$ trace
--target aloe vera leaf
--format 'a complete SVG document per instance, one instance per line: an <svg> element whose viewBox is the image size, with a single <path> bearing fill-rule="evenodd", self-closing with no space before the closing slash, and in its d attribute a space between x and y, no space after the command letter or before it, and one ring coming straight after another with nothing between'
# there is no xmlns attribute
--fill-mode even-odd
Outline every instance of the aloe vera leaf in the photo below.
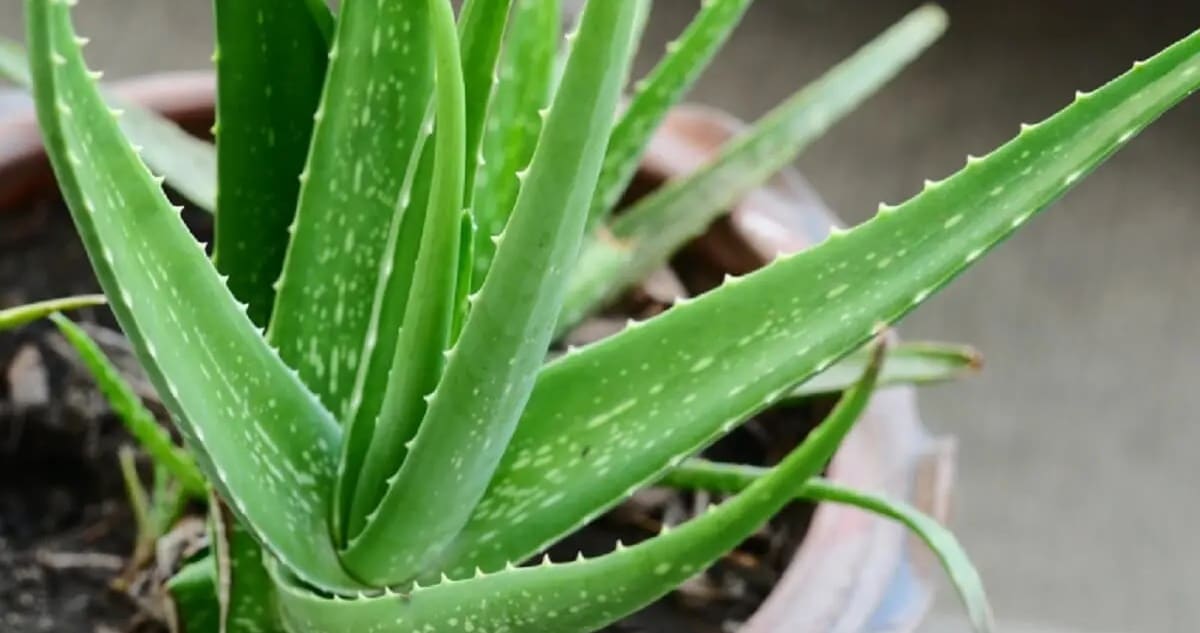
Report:
<svg viewBox="0 0 1200 633"><path fill-rule="evenodd" d="M445 369L409 452L374 517L342 556L348 568L374 584L405 581L421 571L459 531L484 491L525 404L548 346L566 282L566 272L576 257L589 200L598 174L606 132L612 120L631 43L629 36L637 0L610 0L588 3L563 81L507 229L502 235L493 268L475 300L457 343L447 352Z"/></svg>
<svg viewBox="0 0 1200 633"><path fill-rule="evenodd" d="M820 472L868 403L882 361L884 345L877 345L874 360L858 385L846 393L827 419L768 475L752 482L743 493L689 522L638 545L589 560L580 559L573 563L522 568L509 567L491 576L479 571L473 579L453 580L446 578L430 588L416 588L402 595L388 595L349 602L324 599L276 574L283 618L296 633L328 633L345 630L371 630L386 623L412 632L448 624L453 630L583 633L594 631L655 600L699 572L750 535L791 500L802 483Z"/></svg>
<svg viewBox="0 0 1200 633"><path fill-rule="evenodd" d="M336 20L333 11L326 0L304 0L305 4L309 11L311 21L315 25L325 42L328 43L332 41L334 35Z"/></svg>
<svg viewBox="0 0 1200 633"><path fill-rule="evenodd" d="M166 582L166 616L171 633L220 633L219 609L216 592L216 565L212 556L205 556L197 560L187 563L173 576Z"/></svg>
<svg viewBox="0 0 1200 633"><path fill-rule="evenodd" d="M475 191L474 182L479 167L480 149L496 79L497 65L506 26L509 22L509 12L514 0L466 0L461 11L461 51L466 103L466 134L464 150L467 169L464 184L466 205L472 205Z"/></svg>
<svg viewBox="0 0 1200 633"><path fill-rule="evenodd" d="M903 385L920 385L955 380L978 370L982 363L980 354L969 346L938 343L918 343L899 343L889 353L879 380L880 386ZM870 358L865 349L847 356L788 392L784 400L799 399L842 391L852 386Z"/></svg>
<svg viewBox="0 0 1200 633"><path fill-rule="evenodd" d="M388 480L400 467L406 455L406 444L414 438L425 411L425 399L438 385L457 307L456 295L463 221L462 205L465 172L466 112L462 67L453 9L446 0L429 0L430 26L436 54L436 102L435 167L420 249L384 401L360 471L350 514L351 535L377 506L388 486Z"/></svg>
<svg viewBox="0 0 1200 633"><path fill-rule="evenodd" d="M364 351L378 279L385 264L393 217L405 211L398 201L421 135L432 85L432 72L426 0L371 1L350 0L341 7L322 98L316 114L308 162L301 176L299 202L268 331L268 340L279 347L282 357L338 418L344 420Z"/></svg>
<svg viewBox="0 0 1200 633"><path fill-rule="evenodd" d="M275 604L273 582L264 565L262 549L252 535L243 527L220 499L214 496L209 503L210 519L210 535L217 576L216 590L221 633L284 633Z"/></svg>
<svg viewBox="0 0 1200 633"><path fill-rule="evenodd" d="M506 44L498 69L499 82L493 96L481 149L484 162L479 166L472 206L477 224L473 283L477 289L483 282L495 251L494 237L503 231L520 188L519 173L528 167L542 127L542 111L550 102L553 70L559 42L562 16L561 0L515 0Z"/></svg>
<svg viewBox="0 0 1200 633"><path fill-rule="evenodd" d="M168 432L161 426L136 393L89 335L75 323L59 313L53 313L49 317L78 354L93 377L110 406L122 421L129 432L156 463L166 468L193 497L202 498L207 494L207 486L204 479L191 456L183 449L175 445Z"/></svg>
<svg viewBox="0 0 1200 633"><path fill-rule="evenodd" d="M326 526L340 429L336 422L262 338L242 306L235 302L202 248L191 235L153 177L125 139L89 75L70 22L69 3L63 0L26 0L26 16L39 120L59 184L98 278L121 325L151 379L175 419L202 471L259 539L300 576L320 587L353 589L359 585L342 570Z"/></svg>
<svg viewBox="0 0 1200 633"><path fill-rule="evenodd" d="M902 524L925 543L938 559L963 602L975 632L986 633L994 629L992 613L982 580L967 554L952 532L933 518L907 503L848 488L819 477L814 477L807 480L796 492L796 498L817 502L829 502L856 507ZM701 459L689 459L666 475L658 484L668 487L734 494L742 492L756 481L770 474L771 469L745 465L714 462Z"/></svg>
<svg viewBox="0 0 1200 633"><path fill-rule="evenodd" d="M313 118L321 93L329 47L315 10L304 10L309 0L215 0L216 62L218 87L216 132L218 183L214 257L218 270L229 277L228 285L235 297L249 305L251 319L265 327L275 298L274 284L279 278L289 238L288 229L295 217L300 180L312 134Z"/></svg>
<svg viewBox="0 0 1200 633"><path fill-rule="evenodd" d="M740 198L792 161L800 152L902 70L945 31L946 15L938 6L926 5L912 12L867 45L771 111L744 134L726 146L712 162L680 181L670 182L614 219L607 229L610 235L586 241L563 310L559 331L572 324L628 286L640 280L662 264L686 242L696 236Z"/></svg>
<svg viewBox="0 0 1200 633"><path fill-rule="evenodd" d="M137 562L139 550L146 548L148 544L152 545L159 535L158 526L151 516L151 504L149 496L141 481L137 470L134 450L128 446L122 446L118 452L118 463L130 508L136 528L135 542L133 559Z"/></svg>
<svg viewBox="0 0 1200 633"><path fill-rule="evenodd" d="M54 299L22 305L0 310L0 331L12 329L39 320L57 312L73 310L102 305L106 304L106 297L100 294L67 297Z"/></svg>
<svg viewBox="0 0 1200 633"><path fill-rule="evenodd" d="M350 533L356 533L360 527L357 520L353 531L349 527L350 512L362 465L374 434L374 428L390 383L394 357L408 303L430 197L436 153L428 148L432 145L432 111L415 148L420 157L411 164L403 186L399 204L400 212L393 218L372 305L358 370L345 413L341 418L346 429L340 459L335 497L334 534L339 543L344 544Z"/></svg>
<svg viewBox="0 0 1200 633"><path fill-rule="evenodd" d="M884 206L873 219L801 253L779 258L774 263L602 341L554 361L544 368L488 491L445 559L449 568L481 566L487 569L532 555L655 478L683 456L694 453L863 343L879 322L894 323L1049 204L1161 114L1200 85L1200 36L1197 32L1096 91L1081 95L1061 112L1024 130L1012 141L940 182L930 182L921 193L898 207Z"/></svg>
<svg viewBox="0 0 1200 633"><path fill-rule="evenodd" d="M666 55L646 77L635 85L635 93L613 130L589 216L591 225L601 222L617 204L635 174L640 160L654 133L659 127L670 109L679 102L706 68L739 23L753 0L712 0L702 3L699 11L679 38L668 44Z"/></svg>
<svg viewBox="0 0 1200 633"><path fill-rule="evenodd" d="M198 207L207 211L215 210L216 188L216 164L215 151L212 145L192 136L168 119L154 112L109 96L109 102L126 112L119 122L127 137L136 145L143 148L142 157L155 173L163 175L169 185ZM32 84L27 57L21 45L0 37L0 77L28 89Z"/></svg>

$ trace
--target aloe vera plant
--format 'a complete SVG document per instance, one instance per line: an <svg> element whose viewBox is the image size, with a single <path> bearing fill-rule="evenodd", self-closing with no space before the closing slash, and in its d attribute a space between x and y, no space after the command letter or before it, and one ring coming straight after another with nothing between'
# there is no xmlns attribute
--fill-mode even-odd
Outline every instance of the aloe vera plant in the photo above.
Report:
<svg viewBox="0 0 1200 633"><path fill-rule="evenodd" d="M343 1L336 17L314 0L216 0L219 100L216 262L192 238L101 96L70 21L69 0L26 0L30 65L39 118L61 189L112 308L185 438L189 453L212 491L213 557L190 564L170 584L178 621L228 631L594 631L641 607L702 570L798 495L854 504L906 523L940 552L980 631L991 626L979 581L951 538L908 508L815 479L889 368L884 344L857 351L1078 181L1153 119L1200 86L1200 33L1188 37L1059 112L899 206L882 205L876 218L795 254L550 363L543 359L556 332L660 263L742 192L762 181L935 39L946 22L939 8L922 7L768 116L710 166L613 218L613 206L654 129L723 41L749 2L711 0L618 116L618 104L648 4L645 0L588 1L558 69L557 0L467 0L457 19L449 0ZM656 538L591 559L523 567L524 562L639 489L660 481L738 493L712 511ZM776 467L756 472L686 460L768 405L805 393L802 384L833 367L817 391L847 389L829 418ZM274 73L281 58L310 61Z"/></svg>

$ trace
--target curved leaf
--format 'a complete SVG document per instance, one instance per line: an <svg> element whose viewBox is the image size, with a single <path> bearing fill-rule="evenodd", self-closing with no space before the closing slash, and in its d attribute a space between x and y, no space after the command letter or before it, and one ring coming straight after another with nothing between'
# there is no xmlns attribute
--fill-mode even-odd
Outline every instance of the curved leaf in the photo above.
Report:
<svg viewBox="0 0 1200 633"><path fill-rule="evenodd" d="M106 303L105 295L80 295L37 302L0 310L0 331L11 329L39 320L57 312L73 310L102 305Z"/></svg>
<svg viewBox="0 0 1200 633"><path fill-rule="evenodd" d="M682 457L694 453L863 343L880 322L891 323L902 317L1050 203L1162 113L1200 86L1200 36L1197 32L1040 123L1026 127L1017 138L941 182L930 182L924 191L899 207L886 206L872 219L807 251L780 258L770 265L548 365L542 373L488 491L446 558L450 569L490 568L527 557L573 530L657 476Z"/></svg>
<svg viewBox="0 0 1200 633"><path fill-rule="evenodd" d="M969 346L934 343L900 343L890 350L879 380L880 386L929 384L957 379L978 370L982 362L980 354ZM868 350L861 350L847 356L788 392L783 400L800 399L817 395L835 393L846 389L853 385L864 369L869 359Z"/></svg>
<svg viewBox="0 0 1200 633"><path fill-rule="evenodd" d="M340 431L335 421L262 338L242 306L236 303L201 247L194 239L122 134L87 71L70 22L69 4L61 0L26 0L26 15L39 119L54 169L97 276L121 325L207 477L233 505L235 512L273 552L304 578L319 586L350 589L359 585L342 571L326 525Z"/></svg>

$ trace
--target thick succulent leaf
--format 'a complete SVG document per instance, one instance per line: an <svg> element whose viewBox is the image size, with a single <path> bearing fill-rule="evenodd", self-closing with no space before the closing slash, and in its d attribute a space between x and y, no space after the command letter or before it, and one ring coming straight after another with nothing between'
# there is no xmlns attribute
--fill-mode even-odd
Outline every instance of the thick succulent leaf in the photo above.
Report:
<svg viewBox="0 0 1200 633"><path fill-rule="evenodd" d="M308 0L215 0L217 99L218 212L215 227L214 259L219 270L229 277L228 286L238 299L249 304L250 317L265 327L274 301L274 284L278 280L289 238L288 228L295 217L300 173L303 169L328 58L328 42L317 19L319 7L308 7Z"/></svg>
<svg viewBox="0 0 1200 633"><path fill-rule="evenodd" d="M879 380L880 386L930 384L958 379L976 371L982 366L981 356L976 350L968 346L937 343L901 343L890 350ZM820 373L791 390L784 396L785 400L803 398L842 391L852 386L862 373L869 359L869 353L864 349L847 356Z"/></svg>
<svg viewBox="0 0 1200 633"><path fill-rule="evenodd" d="M667 53L649 75L636 84L634 95L613 130L589 216L589 222L593 225L601 221L613 210L635 174L642 154L670 109L683 97L708 65L740 21L753 0L710 0L701 4L700 10L680 37L667 45Z"/></svg>
<svg viewBox="0 0 1200 633"><path fill-rule="evenodd" d="M480 150L492 95L496 82L497 63L506 26L509 21L510 8L514 0L466 0L461 11L461 50L466 102L466 119L465 157L466 162L465 198L468 205L472 204L475 189L474 182L480 163Z"/></svg>
<svg viewBox="0 0 1200 633"><path fill-rule="evenodd" d="M183 449L175 445L168 432L164 429L92 338L80 327L63 315L54 312L50 318L77 353L95 380L110 406L122 421L129 432L155 462L168 470L191 496L202 498L207 494L207 486L192 457Z"/></svg>
<svg viewBox="0 0 1200 633"><path fill-rule="evenodd" d="M398 204L409 167L414 161L431 91L432 72L426 0L350 0L341 7L321 104L318 108L308 163L301 177L299 203L267 337L334 414L344 419L364 351L379 277L389 263L385 251L404 205Z"/></svg>
<svg viewBox="0 0 1200 633"><path fill-rule="evenodd" d="M883 206L876 217L811 249L775 260L771 265L548 365L542 372L521 421L487 493L446 561L453 567L481 565L486 569L533 554L653 479L680 458L693 453L865 342L878 322L895 322L1054 200L1149 123L1200 85L1200 32L1180 42L1093 93L1080 95L1073 104L1040 124L1026 127L1017 138L941 182L931 182L921 193L899 207Z"/></svg>
<svg viewBox="0 0 1200 633"><path fill-rule="evenodd" d="M161 115L110 96L109 102L125 111L120 124L127 137L137 146L143 147L142 157L154 172L162 175L169 185L198 207L208 211L215 209L216 189L216 160L213 145L192 136ZM0 38L0 77L26 88L31 86L28 60L23 49L14 42Z"/></svg>
<svg viewBox="0 0 1200 633"><path fill-rule="evenodd" d="M207 477L261 539L296 572L317 586L351 588L359 585L342 571L326 525L340 430L336 422L262 338L242 306L235 302L212 264L119 129L87 71L70 22L69 3L63 0L26 0L26 11L39 119L58 180L98 278L121 325Z"/></svg>
<svg viewBox="0 0 1200 633"><path fill-rule="evenodd" d="M520 189L519 173L528 167L542 127L542 111L550 102L555 59L559 47L562 16L561 0L516 0L505 47L498 70L499 81L490 107L482 145L483 164L478 169L472 206L477 225L473 282L476 287L482 285L495 251L494 237L502 232Z"/></svg>
<svg viewBox="0 0 1200 633"><path fill-rule="evenodd" d="M105 295L81 295L48 300L0 310L0 331L12 329L39 320L57 312L73 310L102 305L106 303Z"/></svg>
<svg viewBox="0 0 1200 633"><path fill-rule="evenodd" d="M585 633L599 629L662 596L736 546L794 498L799 485L820 472L866 406L875 383L883 356L882 344L860 383L846 394L823 424L766 476L753 481L742 494L690 522L633 547L589 560L524 568L508 568L491 576L478 572L474 578L458 581L446 579L429 588L348 602L323 599L278 575L281 608L289 625L297 633L377 630L386 624L394 630L507 631L558 633Z"/></svg>
<svg viewBox="0 0 1200 633"><path fill-rule="evenodd" d="M331 42L334 35L336 20L334 13L327 0L303 0L309 12L311 21L313 22L326 42Z"/></svg>
<svg viewBox="0 0 1200 633"><path fill-rule="evenodd" d="M407 444L415 435L425 412L425 399L438 384L457 309L458 274L463 223L464 151L466 139L466 109L462 68L453 10L446 0L429 0L430 24L437 57L435 163L421 243L385 398L361 468L351 509L349 535L354 535L368 514L377 507L391 479L404 460Z"/></svg>
<svg viewBox="0 0 1200 633"><path fill-rule="evenodd" d="M715 160L690 176L667 184L620 215L607 228L608 234L588 239L575 270L561 320L560 331L582 318L623 289L644 278L670 258L684 243L702 233L715 218L724 213L739 199L783 167L834 124L878 90L941 35L946 25L946 15L940 8L930 5L917 9L812 84L796 93L722 150Z"/></svg>
<svg viewBox="0 0 1200 633"><path fill-rule="evenodd" d="M170 630L174 633L220 633L219 609L216 588L216 566L213 556L205 556L183 566L166 584L166 614Z"/></svg>
<svg viewBox="0 0 1200 633"><path fill-rule="evenodd" d="M217 579L216 589L221 633L284 633L275 602L275 589L264 564L262 549L252 535L243 527L220 499L214 496L209 504L211 545L216 565Z"/></svg>
<svg viewBox="0 0 1200 633"><path fill-rule="evenodd" d="M886 498L845 487L821 478L813 477L796 491L797 498L818 502L828 502L852 506L901 523L925 543L939 560L967 609L973 628L980 633L990 632L994 628L991 608L981 579L969 557L952 532L931 517L905 502ZM676 488L702 490L735 494L744 491L755 482L771 473L770 469L743 465L719 463L698 459L690 459L668 473L658 484Z"/></svg>
<svg viewBox="0 0 1200 633"><path fill-rule="evenodd" d="M348 568L372 583L390 583L407 580L424 569L461 528L484 491L527 400L548 345L566 284L566 273L576 258L586 215L632 42L628 36L638 0L608 0L588 3L561 86L509 224L500 240L496 260L472 307L459 339L447 354L446 367L404 464L392 481L377 514L342 556Z"/></svg>

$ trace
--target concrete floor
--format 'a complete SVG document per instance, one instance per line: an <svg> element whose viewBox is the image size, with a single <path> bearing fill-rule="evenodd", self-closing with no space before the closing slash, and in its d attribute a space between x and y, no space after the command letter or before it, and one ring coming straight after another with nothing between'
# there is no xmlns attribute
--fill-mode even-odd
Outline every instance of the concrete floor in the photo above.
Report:
<svg viewBox="0 0 1200 633"><path fill-rule="evenodd" d="M1190 632L1200 617L1200 551L1192 534L1200 519L1193 448L1200 445L1200 425L1192 423L1200 394L1193 384L1200 345L1190 326L1200 308L1195 286L1200 260L1193 245L1200 237L1200 100L1193 100L1168 115L1055 207L902 324L907 337L971 341L987 353L988 367L980 379L926 391L923 408L930 426L962 440L956 529L981 568L1002 621L1048 623L1040 626L1005 626L1008 631ZM950 34L898 81L809 150L799 166L849 222L866 218L880 200L898 202L917 190L924 177L938 178L960 167L966 153L981 154L1014 135L1018 122L1039 120L1068 102L1076 88L1089 89L1200 25L1200 5L1181 1L1136 3L1021 0L999 3L947 0L952 23ZM693 98L752 118L841 58L917 3L898 0L761 0ZM81 31L92 36L91 65L119 76L160 69L202 67L209 56L208 3L153 0L84 0L78 10ZM692 0L658 0L648 35L644 69L697 4ZM965 631L949 597L928 624L928 633ZM20 35L19 3L0 3L0 36Z"/></svg>

